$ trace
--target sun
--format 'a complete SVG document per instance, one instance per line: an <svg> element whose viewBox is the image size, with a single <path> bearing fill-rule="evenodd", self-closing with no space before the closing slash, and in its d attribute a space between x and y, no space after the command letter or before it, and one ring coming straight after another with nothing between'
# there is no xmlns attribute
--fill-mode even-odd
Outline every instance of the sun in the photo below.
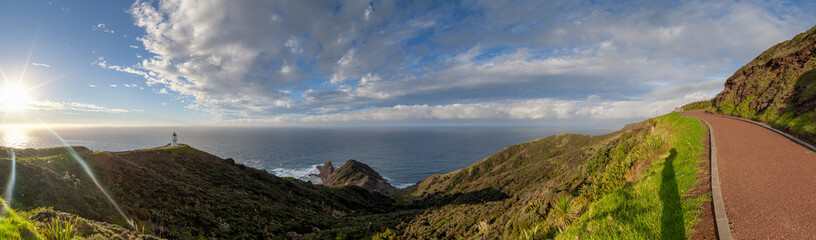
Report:
<svg viewBox="0 0 816 240"><path fill-rule="evenodd" d="M25 109L28 105L30 101L29 93L29 89L20 84L11 83L7 83L2 89L0 97L0 106L7 110L21 110Z"/></svg>

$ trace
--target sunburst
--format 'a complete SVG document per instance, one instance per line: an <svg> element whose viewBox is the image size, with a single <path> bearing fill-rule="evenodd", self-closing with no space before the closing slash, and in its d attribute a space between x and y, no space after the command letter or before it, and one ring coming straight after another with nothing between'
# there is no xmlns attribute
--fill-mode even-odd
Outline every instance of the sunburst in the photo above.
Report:
<svg viewBox="0 0 816 240"><path fill-rule="evenodd" d="M0 92L0 106L7 111L10 111L14 110L19 111L25 110L28 106L31 100L29 93L30 89L18 83L7 83L2 88Z"/></svg>

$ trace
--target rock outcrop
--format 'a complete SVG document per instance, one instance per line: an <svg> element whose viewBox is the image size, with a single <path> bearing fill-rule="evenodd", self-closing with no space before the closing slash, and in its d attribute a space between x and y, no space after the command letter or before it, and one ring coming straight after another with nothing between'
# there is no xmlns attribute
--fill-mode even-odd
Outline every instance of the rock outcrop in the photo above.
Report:
<svg viewBox="0 0 816 240"><path fill-rule="evenodd" d="M330 178L331 174L333 174L335 170L336 170L331 161L328 161L321 166L316 166L319 172L316 176L323 181L326 179Z"/></svg>
<svg viewBox="0 0 816 240"><path fill-rule="evenodd" d="M328 161L322 166L317 166L317 169L321 172L317 175L321 180L323 185L330 186L345 186L352 185L359 186L371 191L387 195L390 195L396 188L391 185L377 172L372 168L365 164L352 159L351 159L336 170L330 161Z"/></svg>
<svg viewBox="0 0 816 240"><path fill-rule="evenodd" d="M778 44L766 50L727 79L723 91L712 100L713 107L711 110L717 113L751 119L767 123L776 128L789 133L809 142L816 144L816 26L789 40Z"/></svg>
<svg viewBox="0 0 816 240"><path fill-rule="evenodd" d="M816 79L816 26L789 40L778 44L765 51L740 69L732 76L727 79L723 91L716 96L713 102L719 113L751 118L764 118L760 120L770 120L788 113L798 116L816 109L816 89L813 84Z"/></svg>

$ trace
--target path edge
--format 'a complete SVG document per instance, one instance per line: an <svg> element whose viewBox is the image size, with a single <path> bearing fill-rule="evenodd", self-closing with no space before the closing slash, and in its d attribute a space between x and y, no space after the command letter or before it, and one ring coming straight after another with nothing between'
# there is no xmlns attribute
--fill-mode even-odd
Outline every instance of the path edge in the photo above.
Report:
<svg viewBox="0 0 816 240"><path fill-rule="evenodd" d="M705 120L695 116L685 115L696 118L704 123L708 126L710 145L709 149L710 159L712 199L714 208L715 222L718 240L731 240L733 239L728 220L726 214L720 185L717 156L717 151L713 127Z"/></svg>
<svg viewBox="0 0 816 240"><path fill-rule="evenodd" d="M796 143L810 150L811 151L816 152L816 147L802 140L784 132L764 123L751 120L727 115L717 114L706 112L702 113L715 116L728 118L750 123L757 125L772 131L783 136Z"/></svg>

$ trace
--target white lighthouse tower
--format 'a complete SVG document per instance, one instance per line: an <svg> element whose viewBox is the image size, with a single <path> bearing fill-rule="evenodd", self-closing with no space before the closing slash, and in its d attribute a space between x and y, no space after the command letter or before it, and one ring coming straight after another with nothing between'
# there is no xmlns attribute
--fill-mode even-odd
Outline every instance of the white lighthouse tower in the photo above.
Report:
<svg viewBox="0 0 816 240"><path fill-rule="evenodd" d="M177 138L177 134L174 132L172 136L172 140L171 145L173 147L177 147L178 145Z"/></svg>

